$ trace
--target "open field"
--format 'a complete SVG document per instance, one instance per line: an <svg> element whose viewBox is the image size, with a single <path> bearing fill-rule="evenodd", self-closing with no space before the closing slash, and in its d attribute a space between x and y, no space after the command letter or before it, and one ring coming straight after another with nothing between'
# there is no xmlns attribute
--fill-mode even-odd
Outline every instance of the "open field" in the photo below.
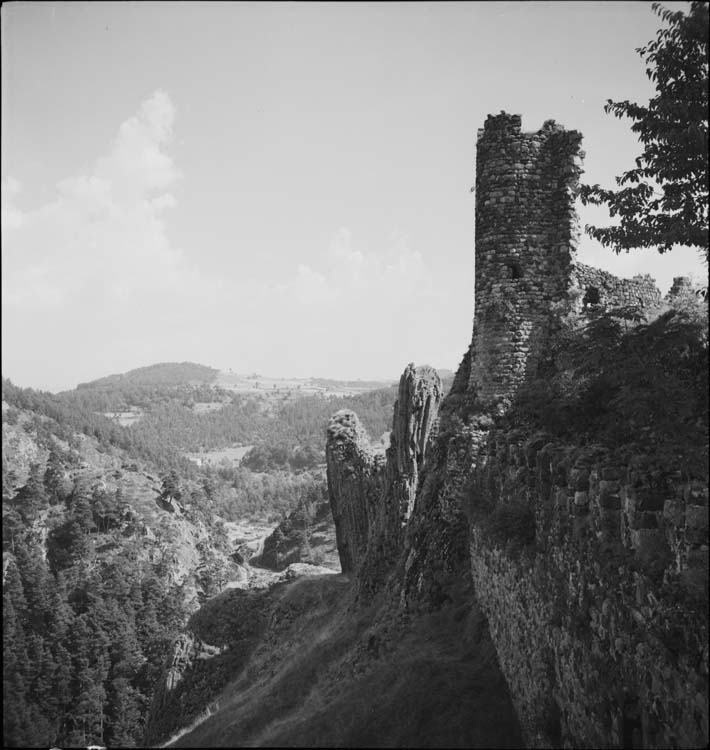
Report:
<svg viewBox="0 0 710 750"><path fill-rule="evenodd" d="M381 381L339 381L316 378L274 378L256 374L244 375L222 370L218 375L214 385L236 392L246 392L255 394L277 392L298 395L348 396L382 388L389 387L394 381L385 380Z"/></svg>
<svg viewBox="0 0 710 750"><path fill-rule="evenodd" d="M236 446L213 450L193 453L184 453L185 456L199 465L217 465L226 460L233 464L239 463L244 456L253 446L248 445L246 446Z"/></svg>
<svg viewBox="0 0 710 750"><path fill-rule="evenodd" d="M107 412L102 415L116 422L122 426L129 426L137 422L144 416L144 412L137 410L130 410L132 411L118 412Z"/></svg>

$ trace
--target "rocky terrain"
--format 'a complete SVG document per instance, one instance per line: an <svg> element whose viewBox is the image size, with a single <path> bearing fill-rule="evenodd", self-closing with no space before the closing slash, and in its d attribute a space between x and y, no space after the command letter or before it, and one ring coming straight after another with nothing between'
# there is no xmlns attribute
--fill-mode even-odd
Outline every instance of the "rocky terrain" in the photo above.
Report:
<svg viewBox="0 0 710 750"><path fill-rule="evenodd" d="M335 527L329 503L326 499L317 499L312 503L306 498L278 524L264 540L257 554L250 560L252 564L280 572L295 563L318 565L340 572L341 567L337 549Z"/></svg>
<svg viewBox="0 0 710 750"><path fill-rule="evenodd" d="M199 595L204 593L200 578L206 564L205 552L216 557L211 562L222 567L225 580L241 581L247 586L248 575L246 567L230 557L230 548L216 544L211 529L187 501L181 501L166 493L157 473L119 450L105 451L96 440L84 434L73 434L73 448L55 435L40 441L34 426L37 416L30 412L15 409L14 424L3 421L3 464L4 492L10 497L26 484L32 471L43 477L50 466L50 453L55 450L68 457L52 468L59 472L58 480L69 495L78 485L88 494L100 493L110 498L122 497L119 521L106 533L97 532L94 546L102 559L108 561L112 555L124 555L126 546L132 545L141 561L153 565L163 565L165 578L171 585L186 586L188 607L194 610L199 607ZM61 524L66 510L63 505L55 505L40 513L35 523L35 530L45 538L49 530ZM2 409L6 412L9 407L5 401Z"/></svg>

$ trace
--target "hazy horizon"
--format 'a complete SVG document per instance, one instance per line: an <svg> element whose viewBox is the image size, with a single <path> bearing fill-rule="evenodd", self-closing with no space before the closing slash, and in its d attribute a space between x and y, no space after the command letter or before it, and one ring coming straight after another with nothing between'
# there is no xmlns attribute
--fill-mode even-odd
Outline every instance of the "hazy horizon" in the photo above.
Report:
<svg viewBox="0 0 710 750"><path fill-rule="evenodd" d="M271 377L392 380L411 362L455 370L470 341L473 313L475 144L486 115L503 110L522 115L524 130L537 130L547 118L584 133L585 182L613 186L614 176L631 167L641 149L627 121L603 113L606 99L647 102L653 90L636 49L654 38L661 22L646 2L353 3L14 3L2 5L2 373L17 385L52 391L155 363L189 361L239 373L259 372ZM650 273L665 294L675 275L707 276L698 252L683 247L665 255L643 249L619 256L583 235L578 259L621 276ZM581 224L608 222L601 208L580 207Z"/></svg>

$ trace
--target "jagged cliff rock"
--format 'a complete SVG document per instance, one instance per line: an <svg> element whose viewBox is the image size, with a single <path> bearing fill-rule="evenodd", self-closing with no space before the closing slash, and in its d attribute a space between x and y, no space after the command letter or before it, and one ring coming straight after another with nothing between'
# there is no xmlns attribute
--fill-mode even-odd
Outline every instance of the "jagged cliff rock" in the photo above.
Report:
<svg viewBox="0 0 710 750"><path fill-rule="evenodd" d="M428 366L416 367L410 362L401 377L394 411L390 442L385 458L371 446L354 413L341 411L334 415L328 428L326 451L328 470L329 495L338 534L338 545L343 572L357 572L358 589L362 594L379 589L401 553L407 524L412 514L422 468L431 439L436 433L437 415L442 396L441 380L435 370Z"/></svg>
<svg viewBox="0 0 710 750"><path fill-rule="evenodd" d="M394 408L393 424L387 456L387 494L392 493L398 502L386 504L397 508L399 527L405 525L412 514L419 477L430 439L436 436L434 429L442 396L441 380L435 369L428 366L415 368L410 362L400 379L398 395ZM397 525L391 521L388 525L394 530Z"/></svg>
<svg viewBox="0 0 710 750"><path fill-rule="evenodd" d="M382 494L385 462L383 452L372 447L368 437L356 414L349 410L340 410L333 416L327 429L326 456L329 499L335 525L336 537L342 572L349 573L357 571L367 550L369 529L374 519L377 505Z"/></svg>
<svg viewBox="0 0 710 750"><path fill-rule="evenodd" d="M393 424L386 459L384 489L376 508L374 521L370 528L367 553L358 575L358 590L361 595L375 592L381 588L402 553L409 522L412 516L417 491L421 478L423 465L438 427L438 412L442 397L441 381L436 371L429 366L415 367L410 362L400 379L397 400L394 407Z"/></svg>

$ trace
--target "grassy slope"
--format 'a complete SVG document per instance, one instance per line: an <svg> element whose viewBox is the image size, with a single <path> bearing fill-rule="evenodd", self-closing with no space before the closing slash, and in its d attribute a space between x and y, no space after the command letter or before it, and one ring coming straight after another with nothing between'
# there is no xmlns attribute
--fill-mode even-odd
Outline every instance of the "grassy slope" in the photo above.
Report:
<svg viewBox="0 0 710 750"><path fill-rule="evenodd" d="M190 732L183 735L171 747L284 746L329 746L509 747L522 746L519 729L483 618L474 605L452 606L417 619L410 628L401 631L390 618L378 616L377 605L354 612L348 608L350 587L347 577L341 575L301 579L285 587L270 616L270 624L244 668L212 706L212 715Z"/></svg>

